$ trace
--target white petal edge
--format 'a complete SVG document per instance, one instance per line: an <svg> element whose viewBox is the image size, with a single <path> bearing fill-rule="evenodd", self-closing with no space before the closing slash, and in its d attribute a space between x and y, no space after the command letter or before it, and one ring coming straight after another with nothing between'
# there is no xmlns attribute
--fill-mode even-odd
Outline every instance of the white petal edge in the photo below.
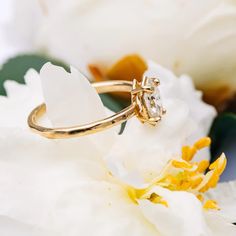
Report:
<svg viewBox="0 0 236 236"><path fill-rule="evenodd" d="M206 195L209 199L213 199L216 200L220 208L221 209L219 213L225 217L225 218L229 219L232 223L236 223L236 181L229 181L231 182L227 182L219 183L216 188L212 189L209 190L206 194Z"/></svg>

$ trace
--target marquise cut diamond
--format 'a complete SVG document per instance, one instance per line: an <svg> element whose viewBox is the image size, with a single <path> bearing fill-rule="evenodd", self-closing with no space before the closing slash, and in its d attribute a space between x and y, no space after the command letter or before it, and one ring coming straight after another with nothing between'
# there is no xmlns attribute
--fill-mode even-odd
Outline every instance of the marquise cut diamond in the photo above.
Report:
<svg viewBox="0 0 236 236"><path fill-rule="evenodd" d="M144 92L143 97L144 103L148 113L149 117L155 119L161 117L163 113L163 108L161 99L160 92L157 85L156 78L146 78L145 82L145 86L151 87L153 91L151 92Z"/></svg>

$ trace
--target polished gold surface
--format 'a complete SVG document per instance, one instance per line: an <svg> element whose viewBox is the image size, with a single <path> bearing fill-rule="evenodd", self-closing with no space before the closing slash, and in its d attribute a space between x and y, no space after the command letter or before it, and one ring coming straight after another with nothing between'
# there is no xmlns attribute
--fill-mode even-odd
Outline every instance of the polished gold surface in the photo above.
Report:
<svg viewBox="0 0 236 236"><path fill-rule="evenodd" d="M35 108L30 114L28 118L28 124L31 129L35 132L47 138L56 139L70 138L74 137L78 137L95 133L108 129L116 125L118 125L126 121L135 115L139 118L142 123L146 122L152 125L156 125L161 119L161 116L156 117L155 119L144 114L143 112L147 113L146 109L144 104L136 104L141 102L143 94L147 93L151 94L154 90L154 88L145 84L141 84L134 80L133 82L127 81L109 81L93 83L93 87L96 89L98 93L123 92L127 92L131 94L131 105L117 113L107 118L93 122L88 124L75 126L71 127L66 127L50 128L39 125L38 121L40 117L46 113L46 105L42 104ZM159 82L155 85L158 86Z"/></svg>

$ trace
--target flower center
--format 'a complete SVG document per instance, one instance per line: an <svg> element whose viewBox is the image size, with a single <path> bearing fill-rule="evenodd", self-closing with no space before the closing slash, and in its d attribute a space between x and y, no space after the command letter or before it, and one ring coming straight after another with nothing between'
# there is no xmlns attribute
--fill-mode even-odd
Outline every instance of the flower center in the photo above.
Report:
<svg viewBox="0 0 236 236"><path fill-rule="evenodd" d="M208 200L204 201L204 197L203 194L208 190L215 187L219 180L220 176L224 170L226 166L226 158L223 153L216 161L211 164L207 160L203 160L199 162L192 162L192 160L197 151L201 149L210 145L211 139L206 137L201 139L192 146L186 146L182 148L182 156L180 160L170 160L158 177L153 180L147 188L139 190L135 189L128 191L131 197L135 202L139 199L145 199L149 200L154 203L163 205L168 207L168 203L161 196L151 191L155 186L159 186L168 189L172 191L186 191L191 193L195 195L203 204L203 209L219 209L216 202L213 200ZM206 172L207 168L209 170Z"/></svg>

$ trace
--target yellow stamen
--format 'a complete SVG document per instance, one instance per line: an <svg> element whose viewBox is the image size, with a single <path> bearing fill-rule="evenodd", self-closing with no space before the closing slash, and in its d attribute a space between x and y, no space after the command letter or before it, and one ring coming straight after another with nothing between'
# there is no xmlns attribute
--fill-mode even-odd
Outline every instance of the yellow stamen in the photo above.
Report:
<svg viewBox="0 0 236 236"><path fill-rule="evenodd" d="M192 189L195 189L198 185L199 187L199 184L203 181L203 177L199 177L201 176L194 178L196 179L193 178L191 185Z"/></svg>
<svg viewBox="0 0 236 236"><path fill-rule="evenodd" d="M172 163L171 163L173 167L178 168L186 169L190 169L194 166L188 162L184 161L181 161L173 160Z"/></svg>
<svg viewBox="0 0 236 236"><path fill-rule="evenodd" d="M182 159L186 161L191 161L195 154L197 150L195 147L184 146L183 148L182 146Z"/></svg>
<svg viewBox="0 0 236 236"><path fill-rule="evenodd" d="M151 190L156 186L161 186L162 188L166 188L172 191L186 191L196 195L196 196L203 204L204 198L202 193L206 192L210 188L214 188L217 184L219 180L220 176L224 170L226 166L227 161L225 155L223 154L214 162L209 166L209 160L203 160L199 162L191 162L192 159L197 151L205 147L209 146L211 142L210 138L205 137L196 142L192 147L186 146L182 148L182 159L170 160L160 173L152 182L146 189L130 191L129 194L134 201L138 202L137 199L146 199L156 204L162 204L168 206L167 202L163 200L161 196L160 196ZM219 209L215 201L209 200L204 203L204 209ZM205 173L208 168L209 168L209 172Z"/></svg>
<svg viewBox="0 0 236 236"><path fill-rule="evenodd" d="M195 143L194 145L197 150L198 150L202 149L206 147L209 147L211 143L211 139L209 137L206 137L202 138Z"/></svg>
<svg viewBox="0 0 236 236"><path fill-rule="evenodd" d="M221 175L225 168L227 163L227 160L224 153L222 153L220 157L214 162L209 166L209 168L210 170L217 169L218 174Z"/></svg>
<svg viewBox="0 0 236 236"><path fill-rule="evenodd" d="M207 160L203 160L199 162L198 165L197 171L201 173L205 172L209 165L209 161Z"/></svg>
<svg viewBox="0 0 236 236"><path fill-rule="evenodd" d="M212 200L207 200L204 205L203 208L206 210L220 210L219 206L218 206L216 201Z"/></svg>
<svg viewBox="0 0 236 236"><path fill-rule="evenodd" d="M133 188L128 186L127 188L127 192L131 200L136 204L137 204L137 199L136 201L137 197L136 194L136 190Z"/></svg>
<svg viewBox="0 0 236 236"><path fill-rule="evenodd" d="M200 194L198 194L197 197L202 203L204 199L204 197Z"/></svg>
<svg viewBox="0 0 236 236"><path fill-rule="evenodd" d="M209 188L213 188L216 187L217 183L218 183L220 175L219 177L219 173L218 175L217 171L214 171L208 183Z"/></svg>
<svg viewBox="0 0 236 236"><path fill-rule="evenodd" d="M162 197L155 193L152 193L148 199L149 200L154 203L157 204L161 204L167 207L168 207L168 204L165 200L164 201Z"/></svg>
<svg viewBox="0 0 236 236"><path fill-rule="evenodd" d="M191 161L196 153L197 151L209 146L211 143L211 139L209 137L206 137L202 138L195 143L192 147L188 146L184 146L182 149L182 159L186 161Z"/></svg>
<svg viewBox="0 0 236 236"><path fill-rule="evenodd" d="M205 184L199 191L201 192L205 192L206 191L210 188L214 188L217 184L219 180L220 176L224 170L226 166L227 162L227 160L224 154L222 154L218 159L209 166L210 171L206 174L206 178L208 179Z"/></svg>

